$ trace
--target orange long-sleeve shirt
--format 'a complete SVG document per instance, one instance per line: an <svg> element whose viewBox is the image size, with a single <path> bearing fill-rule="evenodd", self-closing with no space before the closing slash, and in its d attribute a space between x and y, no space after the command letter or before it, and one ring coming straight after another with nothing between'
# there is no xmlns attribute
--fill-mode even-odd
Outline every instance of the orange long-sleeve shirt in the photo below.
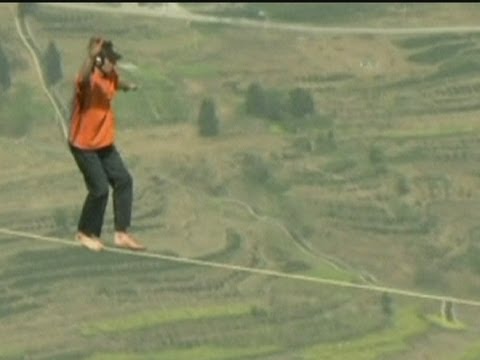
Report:
<svg viewBox="0 0 480 360"><path fill-rule="evenodd" d="M114 71L108 75L103 74L99 69L95 68L90 77L90 81L83 84L78 75L75 81L75 92L69 139L70 143L77 148L93 150L105 147L113 144L115 140L115 115L111 103L118 90L119 84L118 74Z"/></svg>

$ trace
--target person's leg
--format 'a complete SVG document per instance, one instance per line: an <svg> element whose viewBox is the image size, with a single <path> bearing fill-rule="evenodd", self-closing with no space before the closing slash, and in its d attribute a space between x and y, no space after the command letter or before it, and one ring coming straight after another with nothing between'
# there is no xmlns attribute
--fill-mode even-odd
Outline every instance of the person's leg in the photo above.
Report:
<svg viewBox="0 0 480 360"><path fill-rule="evenodd" d="M70 147L73 156L83 176L88 192L84 202L80 218L78 224L78 230L88 236L93 236L100 237L103 225L105 211L108 200L108 195L109 191L108 184L108 179L97 151L89 150L82 150L74 147Z"/></svg>
<svg viewBox="0 0 480 360"><path fill-rule="evenodd" d="M130 235L127 231L131 224L133 193L133 182L132 178L115 146L106 149L99 154L104 168L107 174L108 179L113 189L114 222L115 230L115 245L127 248L133 250L142 250L146 248Z"/></svg>
<svg viewBox="0 0 480 360"><path fill-rule="evenodd" d="M131 221L133 194L133 180L120 155L114 146L112 146L98 153L109 182L113 189L114 226L116 231L122 231L124 232L130 227Z"/></svg>

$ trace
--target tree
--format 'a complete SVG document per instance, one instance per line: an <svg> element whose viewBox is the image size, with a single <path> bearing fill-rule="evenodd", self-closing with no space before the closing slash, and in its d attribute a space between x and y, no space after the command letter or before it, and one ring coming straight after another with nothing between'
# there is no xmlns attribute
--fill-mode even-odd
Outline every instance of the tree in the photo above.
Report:
<svg viewBox="0 0 480 360"><path fill-rule="evenodd" d="M53 85L62 79L63 75L61 59L61 55L58 49L53 41L50 41L44 56L43 62L46 81L48 85Z"/></svg>
<svg viewBox="0 0 480 360"><path fill-rule="evenodd" d="M253 82L255 83L251 83L247 90L246 97L246 110L247 114L258 116L264 116L266 113L266 97L265 92L262 86L257 82Z"/></svg>
<svg viewBox="0 0 480 360"><path fill-rule="evenodd" d="M219 121L216 114L216 107L214 102L212 98L203 99L200 109L198 118L199 132L201 136L214 136L218 134Z"/></svg>
<svg viewBox="0 0 480 360"><path fill-rule="evenodd" d="M279 121L283 119L285 109L283 95L280 91L274 90L265 90L258 82L254 82L248 87L246 95L246 103L245 105L247 114L270 119L270 120Z"/></svg>
<svg viewBox="0 0 480 360"><path fill-rule="evenodd" d="M285 98L284 94L280 91L276 90L270 90L265 93L265 98L264 111L263 115L269 119L275 121L281 121L285 119L286 108L285 103Z"/></svg>
<svg viewBox="0 0 480 360"><path fill-rule="evenodd" d="M451 323L451 322L455 322L456 320L455 316L453 303L450 301L444 300L442 303L442 311L441 309L443 319Z"/></svg>
<svg viewBox="0 0 480 360"><path fill-rule="evenodd" d="M394 313L394 307L393 300L390 294L383 292L381 298L381 303L382 311L387 317L391 317Z"/></svg>
<svg viewBox="0 0 480 360"><path fill-rule="evenodd" d="M1 46L0 47L0 88L3 90L7 90L11 87L10 66L7 57Z"/></svg>
<svg viewBox="0 0 480 360"><path fill-rule="evenodd" d="M290 111L294 116L299 117L303 117L310 114L313 114L315 111L313 98L311 94L308 90L301 88L295 88L294 90L290 91L289 95L290 99Z"/></svg>

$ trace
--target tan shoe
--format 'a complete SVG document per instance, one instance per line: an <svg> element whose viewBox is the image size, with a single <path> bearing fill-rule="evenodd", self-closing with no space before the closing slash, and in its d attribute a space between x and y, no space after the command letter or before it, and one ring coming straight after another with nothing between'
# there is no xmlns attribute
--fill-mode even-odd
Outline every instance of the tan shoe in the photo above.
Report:
<svg viewBox="0 0 480 360"><path fill-rule="evenodd" d="M88 236L81 232L80 232L76 234L76 240L80 242L83 246L92 251L98 252L99 251L103 250L105 247L101 241L97 238L96 237Z"/></svg>
<svg viewBox="0 0 480 360"><path fill-rule="evenodd" d="M125 232L116 232L114 236L114 242L117 247L124 248L132 250L144 250L147 248L141 244L131 235Z"/></svg>

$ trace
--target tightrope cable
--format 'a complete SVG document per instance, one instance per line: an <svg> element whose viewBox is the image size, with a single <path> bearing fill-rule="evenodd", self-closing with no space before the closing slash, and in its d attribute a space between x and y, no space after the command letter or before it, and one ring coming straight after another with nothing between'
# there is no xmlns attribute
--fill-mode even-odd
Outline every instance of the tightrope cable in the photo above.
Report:
<svg viewBox="0 0 480 360"><path fill-rule="evenodd" d="M126 255L149 258L200 266L218 268L228 270L246 272L261 275L294 280L312 282L339 287L361 289L365 290L399 295L416 298L432 300L444 302L447 301L452 303L480 307L480 301L455 297L444 295L435 295L389 287L378 286L365 284L357 284L344 281L304 275L287 273L273 270L255 268L196 259L153 253L144 251L140 252L111 247L105 247L104 251ZM71 246L81 246L81 244L76 242L54 237L38 235L4 228L0 228L0 233L13 236L26 238Z"/></svg>

